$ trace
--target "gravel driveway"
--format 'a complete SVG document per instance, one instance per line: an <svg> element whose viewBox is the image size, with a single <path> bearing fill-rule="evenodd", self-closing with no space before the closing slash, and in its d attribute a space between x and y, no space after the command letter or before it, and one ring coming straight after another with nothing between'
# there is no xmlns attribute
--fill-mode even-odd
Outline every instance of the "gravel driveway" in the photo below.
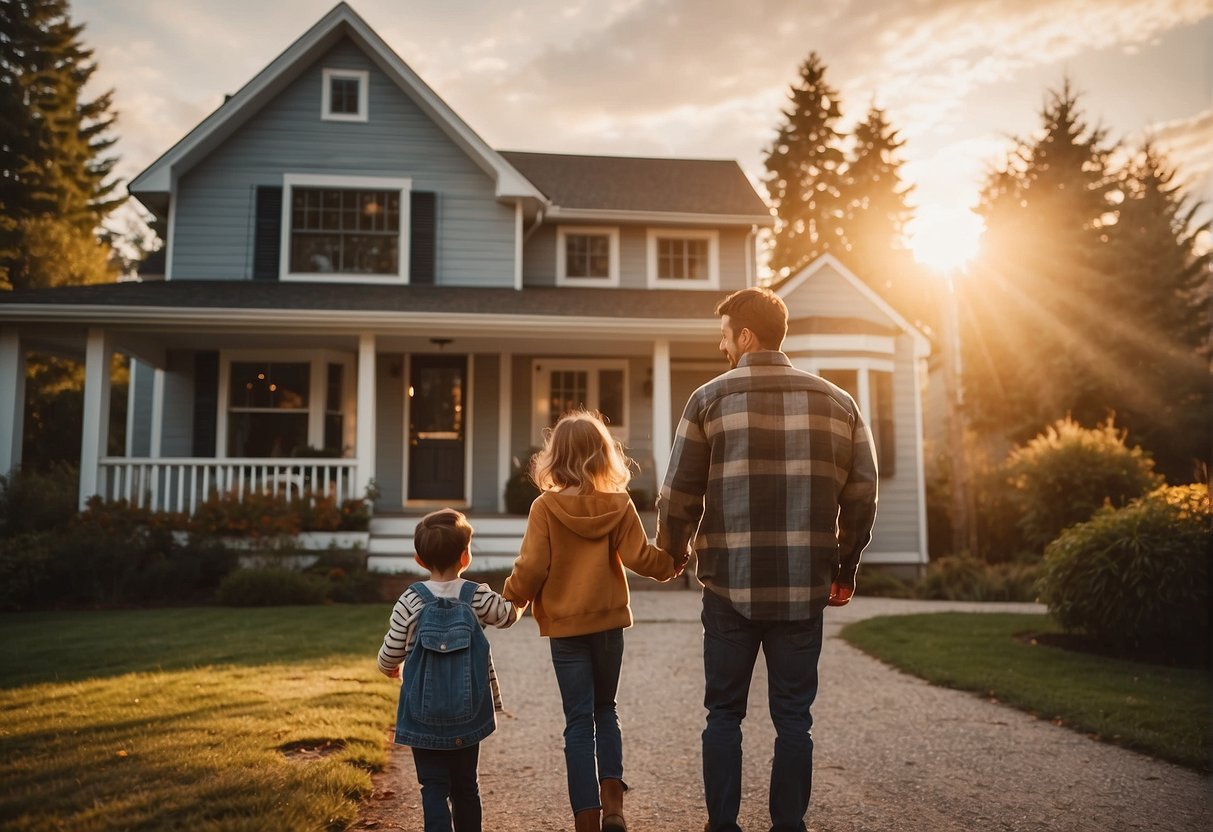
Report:
<svg viewBox="0 0 1213 832"><path fill-rule="evenodd" d="M814 790L807 823L813 832L945 832L1071 830L1183 832L1210 829L1210 778L1103 743L970 694L938 688L880 664L836 638L843 624L878 615L953 610L1038 612L1043 608L1029 604L968 604L858 598L846 607L828 609L815 721ZM628 630L618 709L623 723L629 828L637 832L699 832L705 820L700 773L700 733L703 725L700 602L698 591L633 592L634 627ZM546 642L529 616L507 631L489 631L508 714L482 746L480 774L486 831L534 832L572 829L564 778L561 707ZM745 729L742 829L767 830L767 784L773 733L767 713L765 667L758 660ZM418 790L408 749L396 749L390 767L375 778L375 789L355 829L422 829Z"/></svg>

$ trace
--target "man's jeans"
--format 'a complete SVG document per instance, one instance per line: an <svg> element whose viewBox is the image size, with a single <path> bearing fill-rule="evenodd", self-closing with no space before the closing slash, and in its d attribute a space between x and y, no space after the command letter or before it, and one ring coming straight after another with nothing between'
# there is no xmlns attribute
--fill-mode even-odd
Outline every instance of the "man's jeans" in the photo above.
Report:
<svg viewBox="0 0 1213 832"><path fill-rule="evenodd" d="M412 749L418 780L421 786L422 805L424 818L424 832L452 832L452 815L454 832L481 832L482 814L477 775L479 743L457 750Z"/></svg>
<svg viewBox="0 0 1213 832"><path fill-rule="evenodd" d="M703 592L703 607L706 725L702 737L703 774L710 832L739 832L737 821L741 797L742 743L741 723L745 716L753 668L761 645L767 664L769 709L776 733L769 797L772 832L804 832L812 779L811 707L818 689L818 661L822 645L822 616L803 621L752 621L742 616L727 602L706 588Z"/></svg>
<svg viewBox="0 0 1213 832"><path fill-rule="evenodd" d="M561 694L566 723L564 734L568 789L573 814L600 807L599 781L603 779L623 779L622 742L616 707L616 699L624 646L622 629L617 629L581 636L549 639L554 670Z"/></svg>

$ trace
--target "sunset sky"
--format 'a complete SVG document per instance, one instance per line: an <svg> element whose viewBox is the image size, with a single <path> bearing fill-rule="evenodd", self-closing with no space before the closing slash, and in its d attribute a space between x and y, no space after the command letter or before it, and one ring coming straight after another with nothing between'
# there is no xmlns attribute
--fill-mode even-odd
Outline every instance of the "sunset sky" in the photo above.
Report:
<svg viewBox="0 0 1213 832"><path fill-rule="evenodd" d="M875 101L906 140L904 172L924 217L949 217L975 203L983 170L1004 155L1010 135L1025 135L1037 128L1044 91L1070 76L1090 117L1132 145L1151 132L1203 197L1213 202L1213 0L510 0L354 0L351 5L485 140L498 149L736 159L756 184L798 66L813 49L824 58L831 83L840 90L847 125ZM95 89L115 88L122 176L129 179L160 155L334 6L333 0L207 0L75 0L71 9L99 63Z"/></svg>

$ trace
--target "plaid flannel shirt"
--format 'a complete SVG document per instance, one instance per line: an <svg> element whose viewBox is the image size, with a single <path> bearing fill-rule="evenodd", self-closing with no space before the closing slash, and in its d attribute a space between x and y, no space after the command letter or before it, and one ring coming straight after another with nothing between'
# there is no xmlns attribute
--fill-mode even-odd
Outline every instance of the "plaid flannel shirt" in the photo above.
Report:
<svg viewBox="0 0 1213 832"><path fill-rule="evenodd" d="M751 620L798 620L815 617L825 608L832 580L853 587L861 553L870 540L877 498L877 465L870 432L852 396L824 379L792 367L786 355L776 350L743 354L737 367L702 386L690 397L680 423L658 502L657 545L674 556L687 552L692 539L699 580Z"/></svg>

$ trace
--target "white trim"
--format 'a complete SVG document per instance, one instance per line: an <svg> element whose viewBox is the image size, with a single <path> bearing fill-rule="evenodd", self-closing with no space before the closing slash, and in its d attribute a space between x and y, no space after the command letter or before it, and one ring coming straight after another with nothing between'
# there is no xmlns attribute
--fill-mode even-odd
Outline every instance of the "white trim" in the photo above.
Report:
<svg viewBox="0 0 1213 832"><path fill-rule="evenodd" d="M913 336L915 345L915 357L925 357L931 353L930 341L921 331L907 320L857 276L843 265L833 254L825 253L809 264L796 275L790 278L777 288L777 294L785 299L807 280L827 265L831 267L860 294L894 322L897 326Z"/></svg>
<svg viewBox="0 0 1213 832"><path fill-rule="evenodd" d="M497 512L504 514L506 510L504 491L505 484L512 472L511 434L512 430L512 364L513 354L509 352L498 353L499 362L498 377L499 400L498 415L497 470Z"/></svg>
<svg viewBox="0 0 1213 832"><path fill-rule="evenodd" d="M168 213L167 238L165 242L166 254L164 279L168 281L173 279L174 246L176 237L175 227L177 214L177 191L176 182L174 181L170 192Z"/></svg>
<svg viewBox="0 0 1213 832"><path fill-rule="evenodd" d="M322 121L349 122L367 122L369 118L369 71L363 70L325 68L322 70L321 117ZM331 85L333 80L352 80L358 80L358 111L354 113L334 113L331 109Z"/></svg>
<svg viewBox="0 0 1213 832"><path fill-rule="evenodd" d="M714 229L709 230L682 228L651 228L646 229L646 286L651 289L708 290L719 290L719 231ZM683 239L708 240L708 275L706 279L662 279L657 276L657 243L659 239Z"/></svg>
<svg viewBox="0 0 1213 832"><path fill-rule="evenodd" d="M919 360L914 368L914 425L916 480L919 531L920 563L927 563L929 559L929 552L927 518L927 506L925 488L924 430L923 419L922 386L920 375L927 373L927 362L925 358Z"/></svg>
<svg viewBox="0 0 1213 832"><path fill-rule="evenodd" d="M283 194L281 216L279 276L282 281L370 283L381 284L408 284L410 209L411 178L308 174L304 173L284 173L283 178ZM345 190L361 189L368 190L397 190L400 196L397 274L393 275L374 275L336 272L316 273L295 273L290 271L292 192L294 187L314 187Z"/></svg>
<svg viewBox="0 0 1213 832"><path fill-rule="evenodd" d="M862 561L864 563L873 565L882 564L919 564L927 562L919 552L909 551L900 551L888 552L874 551L869 548L864 551ZM860 593L862 593L862 574L860 580Z"/></svg>
<svg viewBox="0 0 1213 832"><path fill-rule="evenodd" d="M100 493L99 464L102 456L108 456L106 445L108 437L110 385L110 360L112 353L112 344L108 331L98 327L90 327L87 333L82 415L82 437L79 479L79 508L83 510L89 498Z"/></svg>
<svg viewBox="0 0 1213 832"><path fill-rule="evenodd" d="M601 406L598 385L598 370L619 370L623 372L623 386L624 396L621 408L625 420L623 426L607 425L610 432L626 446L632 422L630 406L630 379L629 361L625 359L614 359L537 357L532 360L533 396L531 442L542 444L543 431L553 422L553 415L549 410L551 390L550 375L552 370L587 371L586 407L592 410Z"/></svg>
<svg viewBox="0 0 1213 832"><path fill-rule="evenodd" d="M885 359L865 357L835 356L812 357L796 356L792 358L796 366L809 369L813 374L820 374L820 370L853 369L862 369L866 371L895 372L895 362L890 359Z"/></svg>
<svg viewBox="0 0 1213 832"><path fill-rule="evenodd" d="M473 475L474 443L474 370L475 358L474 354L468 353L466 357L466 364L464 396L462 419L464 427L464 442L465 464L463 503L469 506L472 504L472 495L474 491Z"/></svg>
<svg viewBox="0 0 1213 832"><path fill-rule="evenodd" d="M414 101L481 169L494 178L497 198L532 198L545 205L547 200L540 191L480 138L346 3L342 2L309 29L214 112L136 177L127 188L132 194L170 192L173 178L187 171L324 54L340 36L348 37L372 58L392 82Z"/></svg>
<svg viewBox="0 0 1213 832"><path fill-rule="evenodd" d="M401 373L402 387L402 421L400 426L401 436L402 473L401 490L401 508L409 506L410 455L411 431L411 414L412 398L410 391L412 384L412 359L413 353L405 352L402 355L402 369Z"/></svg>
<svg viewBox="0 0 1213 832"><path fill-rule="evenodd" d="M375 475L376 419L376 334L369 332L359 333L357 360L357 387L355 458L357 462L357 495L363 496Z"/></svg>
<svg viewBox="0 0 1213 832"><path fill-rule="evenodd" d="M774 218L769 215L725 214L706 214L683 212L639 211L620 209L589 209L569 208L553 205L548 210L549 218L561 221L581 221L607 224L622 223L666 223L679 226L697 225L717 227L727 225L754 226L774 226Z"/></svg>
<svg viewBox="0 0 1213 832"><path fill-rule="evenodd" d="M718 361L712 361L688 359L671 359L671 371L705 371L714 372L719 375L727 371L728 367L726 361L722 358Z"/></svg>
<svg viewBox="0 0 1213 832"><path fill-rule="evenodd" d="M514 274L514 290L521 290L523 286L523 271L524 215L522 200L516 200L515 205Z"/></svg>
<svg viewBox="0 0 1213 832"><path fill-rule="evenodd" d="M309 364L309 393L307 406L290 412L306 412L308 416L307 442L311 447L323 448L327 391L327 368L330 363L343 364L343 384L354 368L354 357L349 353L330 350L294 350L282 348L278 349L220 349L219 356L216 425L216 459L241 458L228 456L228 422L230 414L230 389L231 363L256 362ZM358 418L356 409L352 412L344 409L343 416ZM343 396L343 407L349 403Z"/></svg>
<svg viewBox="0 0 1213 832"><path fill-rule="evenodd" d="M561 225L556 228L556 285L574 287L602 287L611 288L618 287L620 282L620 229L616 226L589 226ZM603 277L567 277L567 239L570 235L603 236L608 237L608 274Z"/></svg>
<svg viewBox="0 0 1213 832"><path fill-rule="evenodd" d="M822 352L827 351L851 353L876 353L890 355L895 355L896 339L891 336L863 335L812 334L788 336L784 342L783 351L788 354L804 352Z"/></svg>
<svg viewBox="0 0 1213 832"><path fill-rule="evenodd" d="M124 457L133 457L134 412L135 386L134 359L128 358L128 384L124 444Z"/></svg>
<svg viewBox="0 0 1213 832"><path fill-rule="evenodd" d="M25 390L26 358L21 345L20 333L14 328L5 326L0 332L0 390L7 389L13 391L8 405L0 404L0 475L6 475L21 464Z"/></svg>

